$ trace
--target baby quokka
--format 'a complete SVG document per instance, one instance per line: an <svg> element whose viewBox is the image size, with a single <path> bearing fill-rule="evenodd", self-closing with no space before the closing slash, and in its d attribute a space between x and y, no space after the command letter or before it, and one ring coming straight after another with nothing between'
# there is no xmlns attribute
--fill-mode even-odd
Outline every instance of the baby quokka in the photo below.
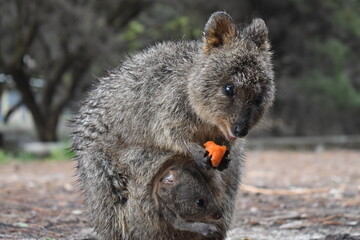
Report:
<svg viewBox="0 0 360 240"><path fill-rule="evenodd" d="M222 218L222 211L217 205L210 189L200 171L195 167L190 168L186 166L175 165L168 168L160 174L160 175L154 182L154 199L157 204L158 209L164 219L177 230L192 232L201 234L205 236L209 236L217 234L221 234L220 230L214 224Z"/></svg>

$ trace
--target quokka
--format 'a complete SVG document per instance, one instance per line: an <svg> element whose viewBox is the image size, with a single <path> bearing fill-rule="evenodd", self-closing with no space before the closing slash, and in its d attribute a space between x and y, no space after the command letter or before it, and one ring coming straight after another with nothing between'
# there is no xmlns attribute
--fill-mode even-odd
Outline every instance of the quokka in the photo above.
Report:
<svg viewBox="0 0 360 240"><path fill-rule="evenodd" d="M146 148L157 148L191 156L203 169L211 167L208 159L204 154L203 144L209 140L226 145L230 151L233 141L238 137L244 137L252 127L256 125L273 102L275 89L273 79L270 44L268 38L268 30L263 20L255 19L245 29L239 29L228 14L216 11L205 24L203 40L199 41L185 41L160 43L129 58L107 76L102 78L94 90L89 93L75 120L75 129L73 135L73 146L77 153L79 162L91 161L93 155L104 151L104 147L115 143L116 148L128 145L140 145Z"/></svg>

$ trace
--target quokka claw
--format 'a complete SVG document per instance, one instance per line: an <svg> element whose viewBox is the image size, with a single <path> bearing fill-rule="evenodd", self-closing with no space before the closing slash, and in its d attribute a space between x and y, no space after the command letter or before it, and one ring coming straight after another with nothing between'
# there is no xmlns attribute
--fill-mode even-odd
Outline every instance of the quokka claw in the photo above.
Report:
<svg viewBox="0 0 360 240"><path fill-rule="evenodd" d="M196 161L201 170L208 170L212 168L211 159L211 158L212 157L208 156L209 152L205 151L202 158L198 159L196 160L198 161Z"/></svg>
<svg viewBox="0 0 360 240"><path fill-rule="evenodd" d="M210 153L206 150L205 149L204 156L205 157L207 157L209 154Z"/></svg>
<svg viewBox="0 0 360 240"><path fill-rule="evenodd" d="M231 160L229 157L228 159L229 151L228 149L225 153L223 158L221 162L220 163L220 164L216 169L220 171L222 171L228 168L229 164Z"/></svg>

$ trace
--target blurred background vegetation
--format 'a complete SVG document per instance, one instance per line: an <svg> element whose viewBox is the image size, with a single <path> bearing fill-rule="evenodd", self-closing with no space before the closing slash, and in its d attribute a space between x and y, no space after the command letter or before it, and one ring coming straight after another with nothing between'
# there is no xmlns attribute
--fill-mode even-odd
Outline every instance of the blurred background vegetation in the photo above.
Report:
<svg viewBox="0 0 360 240"><path fill-rule="evenodd" d="M266 121L265 131L256 130L252 133L252 137L273 136L297 136L352 135L360 134L360 1L354 0L290 0L286 1L278 0L225 0L221 1L209 0L186 0L182 1L168 0L17 0L10 1L0 0L0 42L1 146L5 148L13 145L17 146L30 141L52 142L59 140L66 141L68 137L66 122L77 109L84 92L90 87L94 80L118 65L124 57L159 41L186 39L200 39L204 25L212 12L220 10L226 10L241 27L256 17L261 17L267 23L273 48L277 90L276 101Z"/></svg>

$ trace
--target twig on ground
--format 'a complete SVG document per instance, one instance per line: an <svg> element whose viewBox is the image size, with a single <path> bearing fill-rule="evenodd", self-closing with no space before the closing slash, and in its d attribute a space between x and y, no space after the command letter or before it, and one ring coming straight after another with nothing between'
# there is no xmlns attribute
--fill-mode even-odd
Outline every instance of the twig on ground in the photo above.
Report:
<svg viewBox="0 0 360 240"><path fill-rule="evenodd" d="M252 193L258 193L268 195L301 195L306 194L323 193L328 192L331 190L328 188L322 188L302 189L269 189L261 188L249 185L243 184L242 183L241 190L244 191Z"/></svg>

